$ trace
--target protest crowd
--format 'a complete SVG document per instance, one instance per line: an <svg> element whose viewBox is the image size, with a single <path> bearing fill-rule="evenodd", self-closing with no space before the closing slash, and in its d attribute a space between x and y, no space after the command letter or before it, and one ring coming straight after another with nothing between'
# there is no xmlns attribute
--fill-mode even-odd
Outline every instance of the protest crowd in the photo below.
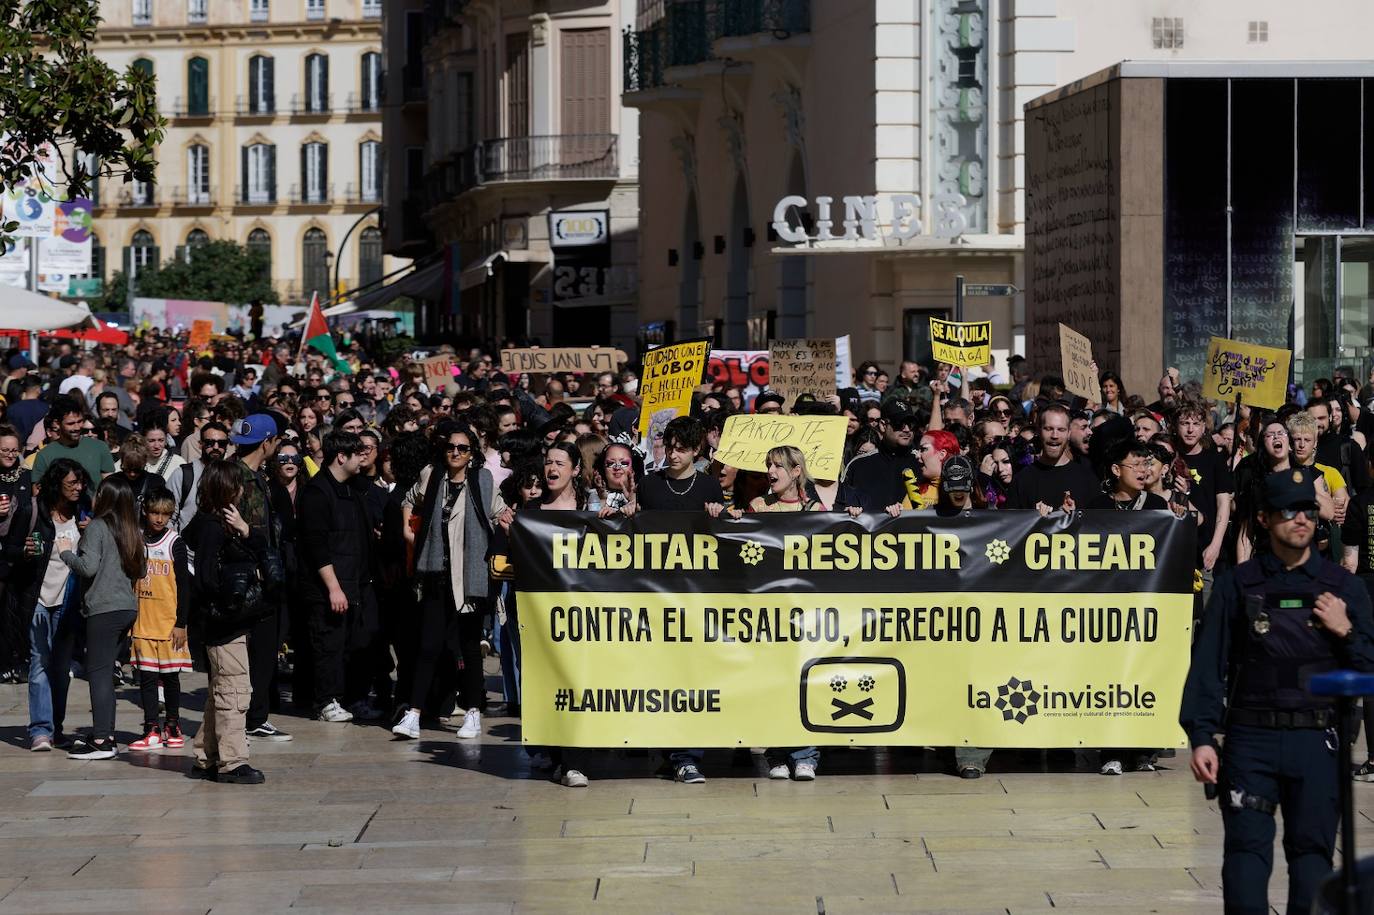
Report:
<svg viewBox="0 0 1374 915"><path fill-rule="evenodd" d="M1081 511L1171 511L1179 524L1196 525L1196 620L1224 571L1270 549L1266 508L1315 524L1314 548L1374 588L1374 489L1371 485L1374 383L1341 369L1271 412L1204 400L1199 383L1167 369L1153 392L1130 392L1112 370L1100 371L1097 399L1070 396L1058 374L1015 357L1005 367L862 363L848 385L796 397L722 381L702 385L683 414L657 420L640 437L640 377L630 364L604 372L502 373L498 346L434 350L448 360L438 378L410 354L387 363L356 341L336 361L283 342L221 337L193 350L184 334L148 329L123 348L44 343L37 365L19 348L6 352L0 412L0 670L9 682L28 682L30 748L90 760L184 748L181 673L208 672L204 722L194 735L192 776L226 783L261 784L266 776L249 762L253 742L289 740L287 713L333 723L375 726L386 739L412 739L448 720L460 741L481 738L489 702L483 657L500 658L502 715L518 718L521 704L519 609L507 556L512 519L524 512L578 510L615 518L674 511L733 517L762 512L931 513L944 516L1016 509L1065 518ZM796 447L772 448L763 471L739 469L715 458L727 421L734 414L840 416L847 422L839 473L818 479ZM586 787L600 751L530 748L531 763L568 787ZM1091 767L1105 776L1152 770L1164 750L1102 747ZM769 776L812 781L824 762L820 749L769 749ZM663 774L687 784L704 782L703 750L666 748ZM960 746L946 763L958 777L979 778L993 751ZM91 691L91 728L65 715L74 673ZM1275 474L1312 488L1312 510L1272 498ZM136 689L143 721L115 722L116 690ZM1374 782L1374 762L1364 761L1354 777ZM1184 704L1185 729L1207 717Z"/></svg>

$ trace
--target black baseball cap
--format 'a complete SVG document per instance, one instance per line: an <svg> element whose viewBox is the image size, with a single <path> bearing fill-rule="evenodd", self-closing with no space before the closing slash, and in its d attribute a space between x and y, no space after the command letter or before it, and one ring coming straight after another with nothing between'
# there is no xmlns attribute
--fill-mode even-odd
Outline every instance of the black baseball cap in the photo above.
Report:
<svg viewBox="0 0 1374 915"><path fill-rule="evenodd" d="M894 398L881 406L881 418L891 426L912 425L915 421L915 413L905 401Z"/></svg>

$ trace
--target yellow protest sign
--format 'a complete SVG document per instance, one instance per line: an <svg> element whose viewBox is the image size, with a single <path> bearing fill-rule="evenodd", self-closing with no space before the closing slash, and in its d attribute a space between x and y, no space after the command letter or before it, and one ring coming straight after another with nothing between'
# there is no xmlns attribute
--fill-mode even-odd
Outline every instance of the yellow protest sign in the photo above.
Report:
<svg viewBox="0 0 1374 915"><path fill-rule="evenodd" d="M991 362L991 321L971 322L954 322L931 318L929 323L934 360L958 366L982 366Z"/></svg>
<svg viewBox="0 0 1374 915"><path fill-rule="evenodd" d="M799 396L808 394L819 400L835 393L836 343L834 339L789 339L769 341L769 390L784 396L784 409L789 409Z"/></svg>
<svg viewBox="0 0 1374 915"><path fill-rule="evenodd" d="M690 407L692 394L703 379L710 350L710 340L702 339L666 345L649 351L643 356L643 369L639 386L641 405L639 426L641 438L647 436L652 425L662 426L669 419L686 413Z"/></svg>
<svg viewBox="0 0 1374 915"><path fill-rule="evenodd" d="M691 513L641 513L624 522L572 511L519 513L511 535L521 614L523 739L531 744L582 747L885 745L998 747L1185 746L1178 720L1192 630L1192 581L1196 531L1165 512L1087 512L1066 525L1031 512L988 512L955 518L912 512L896 518L816 512L755 513L736 520Z"/></svg>
<svg viewBox="0 0 1374 915"><path fill-rule="evenodd" d="M769 449L779 446L795 446L803 452L808 473L815 479L834 480L840 477L847 420L842 416L738 414L727 419L714 457L725 465L747 470L766 471L766 456Z"/></svg>
<svg viewBox="0 0 1374 915"><path fill-rule="evenodd" d="M1071 393L1096 403L1101 395L1092 363L1091 340L1061 323L1059 325L1062 371L1066 389Z"/></svg>
<svg viewBox="0 0 1374 915"><path fill-rule="evenodd" d="M1204 397L1225 401L1239 399L1246 405L1276 410L1285 404L1292 351L1217 337L1211 337L1202 392Z"/></svg>
<svg viewBox="0 0 1374 915"><path fill-rule="evenodd" d="M501 354L501 370L506 373L537 373L574 372L586 373L612 371L617 371L620 365L628 361L627 353L614 348L586 347L544 348L532 347L516 349L502 349Z"/></svg>

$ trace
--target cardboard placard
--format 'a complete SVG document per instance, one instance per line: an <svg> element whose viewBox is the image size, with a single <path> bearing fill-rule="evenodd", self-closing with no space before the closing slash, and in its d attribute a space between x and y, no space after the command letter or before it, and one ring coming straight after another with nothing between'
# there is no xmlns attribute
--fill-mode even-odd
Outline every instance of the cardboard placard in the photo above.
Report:
<svg viewBox="0 0 1374 915"><path fill-rule="evenodd" d="M192 323L188 344L192 349L199 349L208 345L213 331L213 321L209 319L195 319Z"/></svg>
<svg viewBox="0 0 1374 915"><path fill-rule="evenodd" d="M714 458L729 466L760 472L766 470L766 453L773 447L791 445L800 449L805 457L807 472L817 480L837 480L841 472L847 419L842 416L803 416L756 414L736 414L727 419Z"/></svg>
<svg viewBox="0 0 1374 915"><path fill-rule="evenodd" d="M641 404L639 427L641 437L647 437L651 426L661 429L669 419L686 413L690 409L692 395L704 376L710 351L710 340L700 339L662 346L644 353L639 389Z"/></svg>
<svg viewBox="0 0 1374 915"><path fill-rule="evenodd" d="M788 339L769 341L769 389L784 396L784 409L789 409L799 395L809 394L819 400L835 394L836 343L834 339Z"/></svg>
<svg viewBox="0 0 1374 915"><path fill-rule="evenodd" d="M424 370L424 381L431 391L443 392L448 384L453 380L452 371L452 356L442 355L420 360Z"/></svg>
<svg viewBox="0 0 1374 915"><path fill-rule="evenodd" d="M954 322L931 318L929 322L933 357L936 361L958 366L985 366L991 361L991 321L969 322Z"/></svg>
<svg viewBox="0 0 1374 915"><path fill-rule="evenodd" d="M501 370L506 373L545 373L568 372L587 373L611 371L617 371L622 364L628 362L628 356L624 351L612 348L587 347L555 348L534 348L503 349L501 353Z"/></svg>
<svg viewBox="0 0 1374 915"><path fill-rule="evenodd" d="M1224 401L1240 400L1247 405L1276 410L1285 403L1292 354L1290 350L1264 346L1212 336L1209 346L1202 393L1204 397Z"/></svg>
<svg viewBox="0 0 1374 915"><path fill-rule="evenodd" d="M1062 372L1066 389L1074 395L1083 397L1090 402L1098 402L1101 395L1096 375L1092 363L1091 340L1060 322L1059 326Z"/></svg>

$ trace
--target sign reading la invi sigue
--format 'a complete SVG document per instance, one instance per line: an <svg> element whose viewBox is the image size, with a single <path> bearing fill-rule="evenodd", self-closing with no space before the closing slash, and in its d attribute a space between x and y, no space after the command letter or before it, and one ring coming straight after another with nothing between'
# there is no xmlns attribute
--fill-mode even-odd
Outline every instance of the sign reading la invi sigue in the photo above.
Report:
<svg viewBox="0 0 1374 915"><path fill-rule="evenodd" d="M849 516L822 512L748 515L739 520L711 519L700 513L645 513L626 521L601 520L584 512L521 514L512 532L524 663L524 738L533 743L567 746L787 746L856 744L1006 747L1179 746L1184 742L1177 721L1191 638L1194 529L1166 512L1083 512L1068 527L1032 512L978 512L964 518Z"/></svg>

